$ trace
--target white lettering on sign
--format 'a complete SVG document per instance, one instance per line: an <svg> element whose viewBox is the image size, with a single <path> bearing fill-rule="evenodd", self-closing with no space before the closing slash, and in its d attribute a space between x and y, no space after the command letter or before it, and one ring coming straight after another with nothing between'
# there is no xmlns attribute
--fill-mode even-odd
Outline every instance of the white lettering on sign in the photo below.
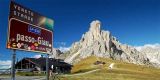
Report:
<svg viewBox="0 0 160 80"><path fill-rule="evenodd" d="M13 11L14 15L20 17L29 21L33 22L33 18L34 14L32 11L26 9L14 4L14 9L16 10Z"/></svg>
<svg viewBox="0 0 160 80"><path fill-rule="evenodd" d="M14 5L14 9L18 10L18 11L22 12L31 16L34 16L34 12L33 12L29 10L19 6L15 4Z"/></svg>
<svg viewBox="0 0 160 80"><path fill-rule="evenodd" d="M44 40L42 37L39 37L36 39L33 37L23 35L19 34L17 34L16 37L16 42L22 41L32 43L38 43L38 44L50 47L49 41Z"/></svg>
<svg viewBox="0 0 160 80"><path fill-rule="evenodd" d="M33 43L37 42L36 41L33 37L21 35L19 34L17 34L16 42L23 41Z"/></svg>
<svg viewBox="0 0 160 80"><path fill-rule="evenodd" d="M45 46L49 46L49 42L45 40L42 39L44 38L38 37L38 44L45 45Z"/></svg>

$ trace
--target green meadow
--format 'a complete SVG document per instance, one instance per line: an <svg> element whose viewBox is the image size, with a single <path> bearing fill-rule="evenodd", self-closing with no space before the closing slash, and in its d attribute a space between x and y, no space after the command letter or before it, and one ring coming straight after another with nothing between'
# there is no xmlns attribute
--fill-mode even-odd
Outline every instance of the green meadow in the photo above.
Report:
<svg viewBox="0 0 160 80"><path fill-rule="evenodd" d="M91 56L75 64L74 65L72 69L71 74L63 75L60 76L60 79L63 80L160 80L160 69L157 69L155 68L142 65L138 65L129 63L122 62L120 61L114 60L103 58L98 58L94 56ZM105 62L105 64L103 65L97 65L93 64L97 61ZM112 63L116 64L114 65L113 69L109 69L108 66Z"/></svg>

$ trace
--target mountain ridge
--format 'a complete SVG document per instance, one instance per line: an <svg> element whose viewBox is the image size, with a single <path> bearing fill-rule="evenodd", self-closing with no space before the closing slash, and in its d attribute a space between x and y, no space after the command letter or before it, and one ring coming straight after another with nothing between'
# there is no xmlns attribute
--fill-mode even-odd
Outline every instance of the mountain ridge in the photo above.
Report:
<svg viewBox="0 0 160 80"><path fill-rule="evenodd" d="M154 44L156 45L146 45L140 48L139 51L144 54L145 54L148 59L149 59L153 66L158 67L160 67L160 45L158 44Z"/></svg>
<svg viewBox="0 0 160 80"><path fill-rule="evenodd" d="M101 30L101 22L99 20L95 20L90 23L90 26L89 31L82 35L82 36L79 42L77 42L73 43L69 51L65 54L66 58L65 57L65 62L71 63L75 63L81 60L82 59L87 57L93 55L100 57L111 58L115 60L119 60L131 63L139 64L143 65L144 64L148 64L149 62L148 58L144 56L144 54L138 51L133 47L120 43L116 37L112 36L110 32L109 31Z"/></svg>

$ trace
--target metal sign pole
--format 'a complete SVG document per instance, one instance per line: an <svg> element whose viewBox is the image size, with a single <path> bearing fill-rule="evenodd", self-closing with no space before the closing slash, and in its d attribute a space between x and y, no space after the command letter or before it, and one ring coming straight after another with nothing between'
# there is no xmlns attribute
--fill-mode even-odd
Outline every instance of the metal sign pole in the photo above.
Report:
<svg viewBox="0 0 160 80"><path fill-rule="evenodd" d="M15 80L15 63L16 55L16 51L17 50L13 49L12 59L11 72L11 80ZM15 1L13 0L12 0L10 1Z"/></svg>
<svg viewBox="0 0 160 80"><path fill-rule="evenodd" d="M16 50L13 50L12 58L12 62L11 73L11 80L15 80L15 62L16 54Z"/></svg>
<svg viewBox="0 0 160 80"><path fill-rule="evenodd" d="M49 80L49 54L47 54L46 57L46 80Z"/></svg>

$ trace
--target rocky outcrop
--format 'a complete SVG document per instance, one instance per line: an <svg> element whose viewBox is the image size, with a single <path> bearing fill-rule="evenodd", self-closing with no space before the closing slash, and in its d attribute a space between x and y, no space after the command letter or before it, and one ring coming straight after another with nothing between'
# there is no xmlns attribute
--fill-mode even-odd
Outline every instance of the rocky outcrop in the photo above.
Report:
<svg viewBox="0 0 160 80"><path fill-rule="evenodd" d="M53 48L53 52L50 56L51 58L60 59L62 58L60 56L64 53L59 50L60 49Z"/></svg>
<svg viewBox="0 0 160 80"><path fill-rule="evenodd" d="M139 51L147 56L147 57L153 66L158 67L160 67L160 45L158 44L153 46L147 45L146 44L143 48L142 46L141 49Z"/></svg>
<svg viewBox="0 0 160 80"><path fill-rule="evenodd" d="M81 41L73 43L70 50L67 55L65 59L66 62L70 63L74 63L80 61L80 60L89 56L94 55L100 57L111 58L115 60L120 60L132 63L139 64L144 64L148 62L148 60L143 54L139 52L134 48L130 46L123 44L120 43L116 38L117 37L112 36L110 32L108 31L101 30L101 22L97 20L91 22L89 31L82 35Z"/></svg>

